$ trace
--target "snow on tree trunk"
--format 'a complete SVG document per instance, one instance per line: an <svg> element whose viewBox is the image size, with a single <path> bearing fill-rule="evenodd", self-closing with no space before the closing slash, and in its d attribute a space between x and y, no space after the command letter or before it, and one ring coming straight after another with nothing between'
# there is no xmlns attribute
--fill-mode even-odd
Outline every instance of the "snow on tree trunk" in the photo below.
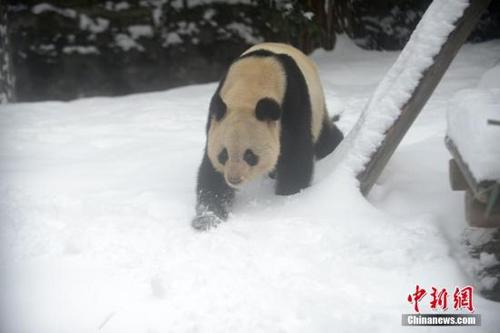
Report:
<svg viewBox="0 0 500 333"><path fill-rule="evenodd" d="M473 0L465 24L457 24L470 2L466 0L436 0L431 4L413 33L409 41L394 64L379 84L353 129L331 157L328 162L358 178L362 193L366 195L407 130L429 97L484 8L488 6L489 0ZM434 66L437 59L437 54L447 53L439 58L440 66ZM450 46L451 35L454 39ZM391 134L391 141L386 137ZM408 111L409 105L413 107ZM416 105L410 105L412 101ZM400 117L402 121L397 122ZM446 42L448 47L444 47Z"/></svg>
<svg viewBox="0 0 500 333"><path fill-rule="evenodd" d="M14 78L12 74L12 69L10 56L10 52L7 19L7 9L5 4L0 4L0 104L4 104L9 102L13 100L14 96Z"/></svg>

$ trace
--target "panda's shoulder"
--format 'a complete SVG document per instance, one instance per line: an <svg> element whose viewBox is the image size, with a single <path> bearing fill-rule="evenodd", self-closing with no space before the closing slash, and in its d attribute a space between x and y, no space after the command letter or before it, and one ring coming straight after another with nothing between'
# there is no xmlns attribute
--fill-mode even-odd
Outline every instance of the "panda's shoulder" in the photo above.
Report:
<svg viewBox="0 0 500 333"><path fill-rule="evenodd" d="M302 72L299 63L300 59L293 51L301 52L290 46L291 49L287 48L288 45L276 43L265 43L263 44L259 44L258 47L252 47L234 61L231 67L234 69L242 67L257 71L275 70L283 73L285 76L294 78ZM270 47L266 45L272 45Z"/></svg>

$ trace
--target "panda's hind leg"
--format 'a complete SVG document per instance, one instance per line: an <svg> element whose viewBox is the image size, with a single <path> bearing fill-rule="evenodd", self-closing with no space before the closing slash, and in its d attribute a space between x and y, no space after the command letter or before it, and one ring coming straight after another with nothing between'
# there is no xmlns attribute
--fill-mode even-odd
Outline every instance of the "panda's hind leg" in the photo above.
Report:
<svg viewBox="0 0 500 333"><path fill-rule="evenodd" d="M344 138L343 134L334 123L335 119L330 120L326 114L323 120L322 129L319 136L314 148L315 150L315 155L318 160L323 158L330 154L338 145Z"/></svg>

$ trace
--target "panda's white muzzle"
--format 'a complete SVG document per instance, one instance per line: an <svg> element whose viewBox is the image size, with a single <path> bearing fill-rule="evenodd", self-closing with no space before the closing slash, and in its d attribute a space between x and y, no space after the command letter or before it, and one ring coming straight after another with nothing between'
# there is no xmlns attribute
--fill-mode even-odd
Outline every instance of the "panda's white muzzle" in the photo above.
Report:
<svg viewBox="0 0 500 333"><path fill-rule="evenodd" d="M245 176L248 171L248 167L244 161L240 160L238 161L228 161L225 170L224 177L225 175L225 180L228 185L232 187L237 188L245 182L246 178Z"/></svg>

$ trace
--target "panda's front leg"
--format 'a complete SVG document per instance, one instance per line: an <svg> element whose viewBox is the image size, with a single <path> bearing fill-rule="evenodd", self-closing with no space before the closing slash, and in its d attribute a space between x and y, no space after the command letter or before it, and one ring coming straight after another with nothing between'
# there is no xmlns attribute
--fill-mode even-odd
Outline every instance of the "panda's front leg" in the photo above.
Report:
<svg viewBox="0 0 500 333"><path fill-rule="evenodd" d="M198 172L196 215L192 221L192 225L195 229L202 230L207 230L217 225L227 219L229 209L234 198L234 190L226 184L225 180L223 175L215 170L209 159L206 150Z"/></svg>
<svg viewBox="0 0 500 333"><path fill-rule="evenodd" d="M277 180L275 193L279 195L289 195L294 194L309 186L312 178L314 165L314 153L312 139L305 133L301 133L293 135L291 132L284 129L282 133L282 142L280 155L276 169Z"/></svg>

